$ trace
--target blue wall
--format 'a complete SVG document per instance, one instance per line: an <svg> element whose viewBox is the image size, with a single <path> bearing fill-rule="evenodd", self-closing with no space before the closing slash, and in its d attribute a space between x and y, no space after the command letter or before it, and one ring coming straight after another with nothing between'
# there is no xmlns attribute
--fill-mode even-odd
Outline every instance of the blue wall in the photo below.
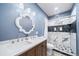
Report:
<svg viewBox="0 0 79 59"><path fill-rule="evenodd" d="M19 9L18 4L6 4L7 3L3 4L3 3L0 3L0 41L4 41L4 40L11 40L11 39L19 38L19 37L25 37L26 35L25 35L17 30L18 30L15 24L15 19L19 16L19 14L22 11L18 12L18 10L21 10ZM31 32L28 36L33 36L36 35L36 31L38 31L38 35L40 37L44 35L44 30L45 28L44 28L45 27L45 20L44 19L46 16L36 4L24 4L24 8L26 9L26 8L31 8L31 10L36 12L36 15L35 18L32 19L35 20L35 28L34 31ZM24 23L25 25L24 26L26 25L26 26L30 24L26 24L26 23ZM23 22L22 23L23 23Z"/></svg>

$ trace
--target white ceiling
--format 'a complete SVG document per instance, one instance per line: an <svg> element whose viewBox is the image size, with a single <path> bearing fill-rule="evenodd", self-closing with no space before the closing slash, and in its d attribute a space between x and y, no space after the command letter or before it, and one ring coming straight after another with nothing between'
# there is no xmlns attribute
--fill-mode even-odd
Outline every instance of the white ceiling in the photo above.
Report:
<svg viewBox="0 0 79 59"><path fill-rule="evenodd" d="M71 9L73 4L71 3L37 3L40 7L48 16L52 16L57 14L62 13Z"/></svg>

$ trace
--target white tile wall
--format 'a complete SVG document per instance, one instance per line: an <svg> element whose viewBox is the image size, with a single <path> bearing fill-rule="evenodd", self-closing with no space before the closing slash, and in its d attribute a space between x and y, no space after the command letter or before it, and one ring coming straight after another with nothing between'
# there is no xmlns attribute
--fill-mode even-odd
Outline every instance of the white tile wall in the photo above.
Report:
<svg viewBox="0 0 79 59"><path fill-rule="evenodd" d="M61 51L63 51L67 53L76 54L76 34L74 33L70 33L72 34L65 32L49 32L48 35L48 42L54 45L54 47ZM74 53L71 53L72 52Z"/></svg>

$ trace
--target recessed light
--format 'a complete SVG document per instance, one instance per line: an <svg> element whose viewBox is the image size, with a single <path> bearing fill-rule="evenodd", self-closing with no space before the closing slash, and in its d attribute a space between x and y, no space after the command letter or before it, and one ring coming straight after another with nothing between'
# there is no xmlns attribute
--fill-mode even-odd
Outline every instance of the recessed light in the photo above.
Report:
<svg viewBox="0 0 79 59"><path fill-rule="evenodd" d="M57 11L58 9L58 7L54 7L56 8L53 10Z"/></svg>

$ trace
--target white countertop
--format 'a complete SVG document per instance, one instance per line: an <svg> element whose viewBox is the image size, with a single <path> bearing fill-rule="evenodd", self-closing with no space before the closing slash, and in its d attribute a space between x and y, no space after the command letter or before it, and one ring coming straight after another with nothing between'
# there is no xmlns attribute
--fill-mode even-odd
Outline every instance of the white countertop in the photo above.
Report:
<svg viewBox="0 0 79 59"><path fill-rule="evenodd" d="M24 52L28 50L37 45L47 39L41 38L30 38L29 36L28 40L24 40L27 38L20 38L19 37L19 42L17 42L18 39L14 39L13 41L16 43L12 43L12 40L5 42L7 43L0 43L0 56L10 56L19 55ZM23 39L23 41L20 40Z"/></svg>

